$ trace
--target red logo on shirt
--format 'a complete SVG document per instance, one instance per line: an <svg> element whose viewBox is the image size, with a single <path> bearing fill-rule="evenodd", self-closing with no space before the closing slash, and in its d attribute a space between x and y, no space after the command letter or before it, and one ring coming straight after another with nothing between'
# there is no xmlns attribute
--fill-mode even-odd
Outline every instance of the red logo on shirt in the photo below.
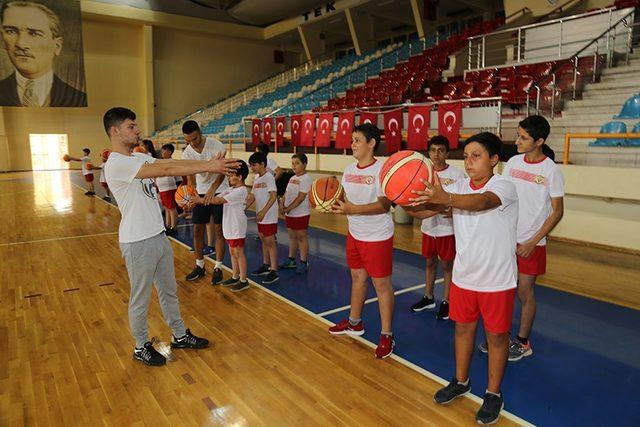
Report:
<svg viewBox="0 0 640 427"><path fill-rule="evenodd" d="M509 173L511 177L529 182L541 185L547 185L547 178L543 176L534 174L529 172L517 169L510 169Z"/></svg>
<svg viewBox="0 0 640 427"><path fill-rule="evenodd" d="M255 183L253 187L254 189L267 188L267 184L265 183Z"/></svg>
<svg viewBox="0 0 640 427"><path fill-rule="evenodd" d="M289 183L290 182L292 184L298 184L299 186L300 182L298 179L297 179L290 179Z"/></svg>
<svg viewBox="0 0 640 427"><path fill-rule="evenodd" d="M358 184L372 185L374 183L375 177L371 175L362 175L349 174L345 175L345 181L349 183Z"/></svg>

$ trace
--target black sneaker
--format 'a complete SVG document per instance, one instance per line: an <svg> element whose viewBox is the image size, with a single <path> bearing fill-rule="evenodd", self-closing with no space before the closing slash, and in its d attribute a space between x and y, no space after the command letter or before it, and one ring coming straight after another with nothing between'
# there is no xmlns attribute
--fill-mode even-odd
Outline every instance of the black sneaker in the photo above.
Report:
<svg viewBox="0 0 640 427"><path fill-rule="evenodd" d="M289 258L283 263L283 264L279 266L279 269L296 269L297 264L296 261Z"/></svg>
<svg viewBox="0 0 640 427"><path fill-rule="evenodd" d="M143 348L134 348L133 358L142 362L150 366L161 366L166 364L166 358L161 354L153 347L152 343L148 341L144 344Z"/></svg>
<svg viewBox="0 0 640 427"><path fill-rule="evenodd" d="M441 320L448 320L449 318L449 303L446 301L442 301L440 305L440 307L436 315L436 319Z"/></svg>
<svg viewBox="0 0 640 427"><path fill-rule="evenodd" d="M200 267L196 265L196 267L186 276L186 280L191 281L197 280L205 276L206 270L202 267Z"/></svg>
<svg viewBox="0 0 640 427"><path fill-rule="evenodd" d="M201 349L205 348L209 346L209 341L206 339L198 337L192 334L189 329L186 329L185 335L179 338L173 337L171 344L171 348L180 348Z"/></svg>
<svg viewBox="0 0 640 427"><path fill-rule="evenodd" d="M252 273L251 274L255 276L267 275L271 271L269 265L262 264L257 270L252 271Z"/></svg>
<svg viewBox="0 0 640 427"><path fill-rule="evenodd" d="M165 229L165 234L168 236L173 236L177 235L177 230L174 228L170 227Z"/></svg>
<svg viewBox="0 0 640 427"><path fill-rule="evenodd" d="M430 298L425 295L418 302L411 306L411 308L410 308L412 312L418 312L422 311L426 309L431 309L435 308L436 304L435 303L435 299L432 297Z"/></svg>
<svg viewBox="0 0 640 427"><path fill-rule="evenodd" d="M239 282L239 278L235 278L231 277L231 278L221 282L221 286L226 287L234 285Z"/></svg>
<svg viewBox="0 0 640 427"><path fill-rule="evenodd" d="M278 281L279 280L279 276L277 272L272 270L270 270L263 280L261 284L272 284Z"/></svg>
<svg viewBox="0 0 640 427"><path fill-rule="evenodd" d="M107 202L111 202L111 198L109 196L105 196L101 198L103 199L103 200Z"/></svg>
<svg viewBox="0 0 640 427"><path fill-rule="evenodd" d="M450 383L446 387L442 388L436 392L433 399L435 403L442 404L447 404L459 397L469 393L471 389L470 382L466 385L459 383L455 376Z"/></svg>
<svg viewBox="0 0 640 427"><path fill-rule="evenodd" d="M476 415L476 420L478 424L487 425L496 423L500 415L501 410L504 408L504 403L502 393L499 395L487 392L484 396L484 400L482 405Z"/></svg>
<svg viewBox="0 0 640 427"><path fill-rule="evenodd" d="M250 286L247 280L243 281L239 281L231 287L231 291L234 292L239 292L248 289Z"/></svg>
<svg viewBox="0 0 640 427"><path fill-rule="evenodd" d="M219 268L215 268L213 272L211 283L212 285L216 285L220 283L222 281L223 275L222 270Z"/></svg>

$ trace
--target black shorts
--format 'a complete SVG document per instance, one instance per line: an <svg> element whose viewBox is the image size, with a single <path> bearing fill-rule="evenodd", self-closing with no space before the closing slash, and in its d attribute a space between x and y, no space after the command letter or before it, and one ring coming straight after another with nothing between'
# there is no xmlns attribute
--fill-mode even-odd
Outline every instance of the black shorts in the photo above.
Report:
<svg viewBox="0 0 640 427"><path fill-rule="evenodd" d="M206 205L198 204L193 208L192 215L192 224L205 224L209 223L211 217L213 216L214 224L222 224L223 216L223 205ZM199 197L205 197L202 193Z"/></svg>

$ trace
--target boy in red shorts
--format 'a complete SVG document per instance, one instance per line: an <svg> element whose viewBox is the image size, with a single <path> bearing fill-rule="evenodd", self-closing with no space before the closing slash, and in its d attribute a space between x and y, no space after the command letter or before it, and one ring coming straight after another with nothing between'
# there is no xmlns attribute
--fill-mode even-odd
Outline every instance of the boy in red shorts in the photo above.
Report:
<svg viewBox="0 0 640 427"><path fill-rule="evenodd" d="M177 204L175 200L175 195L177 188L176 177L170 176L158 177L155 181L158 188L160 199L162 204L165 209L165 220L166 234L172 236L178 234L176 229L178 215L177 208ZM161 159L171 159L174 151L174 148L172 144L164 144L161 149Z"/></svg>
<svg viewBox="0 0 640 427"><path fill-rule="evenodd" d="M481 424L491 424L497 421L504 404L500 387L507 361L509 338L517 281L517 267L515 250L518 214L518 200L515 185L509 180L499 175L494 175L493 170L499 161L502 143L496 135L488 132L482 132L467 139L464 144L465 170L469 178L455 183L444 190L436 176L435 184L426 183L427 188L423 191L415 191L419 196L413 199L417 203L426 203L422 209L437 210L443 207L452 208L457 253L453 269L450 297L450 318L455 321L455 376L447 386L437 391L433 400L439 404L446 404L470 391L469 371L478 321L481 315L488 342L488 384L483 403L476 415L476 421Z"/></svg>
<svg viewBox="0 0 640 427"><path fill-rule="evenodd" d="M252 191L247 200L247 207L251 206L255 200L256 206L256 220L258 227L258 232L262 243L263 265L251 273L255 276L264 276L262 284L272 284L278 281L279 277L277 271L277 252L276 237L278 221L277 189L274 176L268 172L267 166L267 160L265 154L261 152L255 152L249 158L249 164L253 173L257 174L254 181Z"/></svg>
<svg viewBox="0 0 640 427"><path fill-rule="evenodd" d="M83 176L87 184L87 192L85 192L85 195L91 196L95 195L93 180L94 182L94 175L91 169L87 168L87 164L91 164L90 152L90 148L83 148L83 157L79 158L73 157L69 157L69 161L77 161L81 162L81 168Z"/></svg>
<svg viewBox="0 0 640 427"><path fill-rule="evenodd" d="M332 208L334 213L347 215L349 230L346 245L346 256L352 279L351 294L351 308L348 318L328 329L331 334L363 335L365 331L361 317L367 294L369 277L371 277L377 295L382 329L379 344L374 354L377 358L386 358L392 354L395 345L392 329L394 302L394 294L391 281L394 225L389 211L390 203L383 193L379 179L379 175L383 162L376 159L374 153L380 142L380 130L369 122L354 128L351 147L356 162L346 167L342 179L342 185L346 194L345 201L338 201Z"/></svg>
<svg viewBox="0 0 640 427"><path fill-rule="evenodd" d="M453 229L453 221L449 211L442 214L434 212L422 211L417 213L407 212L414 217L422 219L421 229L422 235L422 254L426 259L426 284L424 296L411 307L411 311L416 312L435 308L435 299L433 294L437 269L437 263L439 258L443 273L444 296L436 316L439 320L449 320L449 292L455 252L455 239ZM430 139L428 143L428 154L430 159L443 187L450 185L466 177L462 171L457 168L446 163L450 143L446 137L438 135Z"/></svg>

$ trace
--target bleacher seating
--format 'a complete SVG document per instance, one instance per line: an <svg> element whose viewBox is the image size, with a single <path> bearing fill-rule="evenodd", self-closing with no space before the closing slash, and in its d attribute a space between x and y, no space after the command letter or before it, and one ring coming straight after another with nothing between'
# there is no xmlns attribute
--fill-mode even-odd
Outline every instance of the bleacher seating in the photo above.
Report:
<svg viewBox="0 0 640 427"><path fill-rule="evenodd" d="M640 93L635 94L628 99L623 106L620 113L613 118L620 119L633 119L640 118Z"/></svg>
<svg viewBox="0 0 640 427"><path fill-rule="evenodd" d="M625 123L616 121L606 123L601 127L600 132L601 133L609 134L614 133L627 133L627 127ZM595 146L620 146L626 144L626 138L598 138L593 142L588 145Z"/></svg>

